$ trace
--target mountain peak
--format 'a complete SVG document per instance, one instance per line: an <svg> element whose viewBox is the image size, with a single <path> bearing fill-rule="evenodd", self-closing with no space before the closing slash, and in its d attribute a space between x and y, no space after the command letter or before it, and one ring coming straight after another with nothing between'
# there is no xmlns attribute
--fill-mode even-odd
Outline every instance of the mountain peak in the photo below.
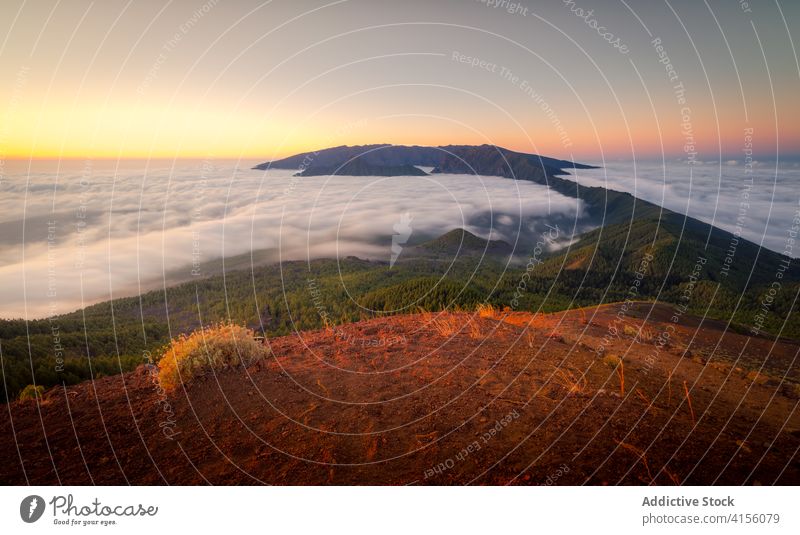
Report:
<svg viewBox="0 0 800 535"><path fill-rule="evenodd" d="M420 249L433 252L452 254L472 252L484 252L488 254L510 254L514 248L505 241L499 240L490 240L482 238L462 228L456 228L432 240L423 243L417 246Z"/></svg>

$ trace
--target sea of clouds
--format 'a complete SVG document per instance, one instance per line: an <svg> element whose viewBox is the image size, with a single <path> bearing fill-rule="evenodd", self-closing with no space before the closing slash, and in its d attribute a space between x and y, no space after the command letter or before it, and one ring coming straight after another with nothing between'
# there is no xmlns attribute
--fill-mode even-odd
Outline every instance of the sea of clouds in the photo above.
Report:
<svg viewBox="0 0 800 535"><path fill-rule="evenodd" d="M782 252L786 249L788 233L793 225L792 221L800 208L800 167L794 162L780 164L756 162L749 168L743 161L730 160L689 165L684 162L605 162L603 169L575 170L570 178L588 186L599 186L618 191L623 191L680 213L685 214L731 232L738 233L744 238L771 250ZM792 256L797 256L800 251L795 247Z"/></svg>
<svg viewBox="0 0 800 535"><path fill-rule="evenodd" d="M410 245L461 227L485 238L502 239L514 245L521 258L545 221L558 221L565 245L573 235L587 230L581 203L533 183L500 178L463 175L433 175L425 177L294 177L291 170L256 171L235 162L154 163L42 162L9 170L0 183L0 318L41 317L71 311L101 300L132 295L177 281L206 276L204 262L264 250L271 259L291 260L353 256L390 261L393 239ZM680 162L606 162L603 169L577 170L571 177L579 182L626 192L733 232L773 250L783 252L792 222L800 207L800 170L795 164L776 169L774 164L757 164L748 170L741 161L690 165Z"/></svg>
<svg viewBox="0 0 800 535"><path fill-rule="evenodd" d="M389 261L393 235L401 234L411 244L463 227L485 238L502 239L516 245L524 257L519 236L530 237L543 221L560 220L565 240L583 214L581 203L536 184L493 177L458 175L433 175L425 177L294 177L291 170L256 171L232 162L200 162L172 167L166 164L77 162L40 164L12 170L3 177L0 209L0 318L37 318L68 312L105 299L134 295L178 278L203 277L203 262L259 250L271 250L275 259L290 260L351 255Z"/></svg>

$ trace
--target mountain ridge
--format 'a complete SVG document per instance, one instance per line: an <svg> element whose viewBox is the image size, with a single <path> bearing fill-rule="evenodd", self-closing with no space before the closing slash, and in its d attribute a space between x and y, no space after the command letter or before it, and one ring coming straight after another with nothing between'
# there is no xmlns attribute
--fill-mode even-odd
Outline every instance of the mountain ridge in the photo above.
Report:
<svg viewBox="0 0 800 535"><path fill-rule="evenodd" d="M454 158L458 161L474 161L479 158L514 157L523 156L534 159L545 173L564 174L566 168L588 169L594 166L543 156L521 153L492 145L447 145L434 147L413 145L372 144L352 146L344 145L313 151L301 153L282 159L265 162L252 167L256 170L277 169L297 169L301 173L316 167L342 167L352 160L359 159L366 164L378 167L407 165L440 168L453 166L449 161Z"/></svg>

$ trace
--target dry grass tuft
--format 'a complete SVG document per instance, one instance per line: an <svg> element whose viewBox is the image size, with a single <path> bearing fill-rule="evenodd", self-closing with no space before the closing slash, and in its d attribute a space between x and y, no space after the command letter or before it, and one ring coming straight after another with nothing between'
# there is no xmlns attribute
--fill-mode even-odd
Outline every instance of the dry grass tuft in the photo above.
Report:
<svg viewBox="0 0 800 535"><path fill-rule="evenodd" d="M667 474L667 475L673 483L675 485L680 487L681 483L680 479L677 474L668 469L666 465L661 469Z"/></svg>
<svg viewBox="0 0 800 535"><path fill-rule="evenodd" d="M623 448L637 455L642 463L646 470L651 483L654 482L654 479L647 460L645 452L639 448L630 444L621 441L617 441L618 445Z"/></svg>
<svg viewBox="0 0 800 535"><path fill-rule="evenodd" d="M569 369L559 368L555 368L556 372L554 376L554 382L555 382L563 387L571 394L580 394L586 392L588 386L588 382L584 375Z"/></svg>
<svg viewBox="0 0 800 535"><path fill-rule="evenodd" d="M643 325L639 328L630 324L624 324L623 329L624 334L632 337L637 341L641 343L650 343L654 341L656 337L656 334L654 330Z"/></svg>
<svg viewBox="0 0 800 535"><path fill-rule="evenodd" d="M693 424L694 425L696 425L695 416L693 409L689 390L688 389L687 382L685 381L684 380L683 384L689 408Z"/></svg>
<svg viewBox="0 0 800 535"><path fill-rule="evenodd" d="M481 327L478 321L473 318L469 323L470 329L470 337L474 339L481 339L483 336Z"/></svg>
<svg viewBox="0 0 800 535"><path fill-rule="evenodd" d="M461 321L455 316L447 314L440 314L439 316L431 319L430 323L439 335L445 337L450 337L459 332L463 326Z"/></svg>
<svg viewBox="0 0 800 535"><path fill-rule="evenodd" d="M526 330L528 346L531 348L535 347L534 346L535 339L535 335L531 333L531 331L527 329Z"/></svg>
<svg viewBox="0 0 800 535"><path fill-rule="evenodd" d="M670 373L667 379L668 393L668 398L667 405L669 406L671 403L671 398L672 394L671 389L671 382L673 373L671 370Z"/></svg>
<svg viewBox="0 0 800 535"><path fill-rule="evenodd" d="M655 484L655 480L649 465L646 454L643 450L631 444L620 441L616 441L619 446L628 451L638 456L646 471L651 484ZM667 476L674 485L681 485L681 482L677 474L673 472L665 465L661 469Z"/></svg>
<svg viewBox="0 0 800 535"><path fill-rule="evenodd" d="M250 329L230 323L221 323L192 332L189 336L183 335L171 341L165 349L159 362L159 382L166 391L172 390L182 383L187 383L194 378L211 372L243 365L247 366L268 356L269 352L268 348L254 339L255 333Z"/></svg>
<svg viewBox="0 0 800 535"><path fill-rule="evenodd" d="M624 396L625 389L624 366L623 359L618 356L613 354L609 354L603 358L603 363L612 368L616 371L619 378L620 384L620 395Z"/></svg>
<svg viewBox="0 0 800 535"><path fill-rule="evenodd" d="M656 337L655 331L652 329L643 326L639 331L638 337L640 341L647 342L645 343L650 343L654 341Z"/></svg>
<svg viewBox="0 0 800 535"><path fill-rule="evenodd" d="M487 303L482 304L478 305L477 310L479 317L484 318L495 318L497 315L497 311L492 305Z"/></svg>

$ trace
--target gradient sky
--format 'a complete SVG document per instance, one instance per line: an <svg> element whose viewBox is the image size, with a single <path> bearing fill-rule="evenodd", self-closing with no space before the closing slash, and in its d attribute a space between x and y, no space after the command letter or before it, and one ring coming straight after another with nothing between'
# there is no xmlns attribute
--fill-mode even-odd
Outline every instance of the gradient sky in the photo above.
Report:
<svg viewBox="0 0 800 535"><path fill-rule="evenodd" d="M686 157L684 146L691 136L702 161L741 159L746 129L753 128L753 148L759 159L800 157L800 76L794 43L800 44L800 2L754 2L750 13L736 1L532 1L495 7L491 0L202 1L4 0L0 5L0 118L0 154L1 158L224 158L267 159L334 145L380 143L437 145L491 143L519 150L579 160ZM651 41L660 38L685 93L678 95ZM593 19L628 48L625 54L598 35ZM487 62L484 68L453 59L455 53ZM595 10L590 17L579 18L576 9Z"/></svg>

